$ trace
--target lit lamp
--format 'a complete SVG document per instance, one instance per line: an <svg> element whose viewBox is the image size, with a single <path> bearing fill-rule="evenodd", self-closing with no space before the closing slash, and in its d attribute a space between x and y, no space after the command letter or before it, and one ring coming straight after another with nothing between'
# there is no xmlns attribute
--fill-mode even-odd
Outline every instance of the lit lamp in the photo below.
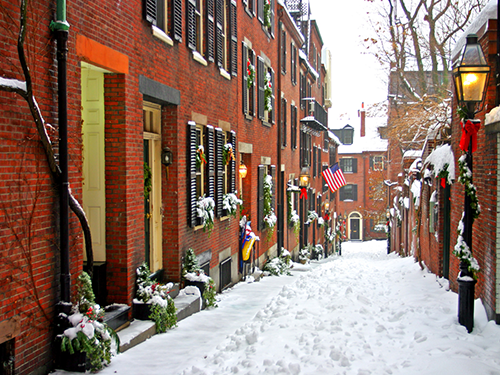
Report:
<svg viewBox="0 0 500 375"><path fill-rule="evenodd" d="M239 174L240 178L244 179L247 175L247 169L246 165L241 162L239 168Z"/></svg>
<svg viewBox="0 0 500 375"><path fill-rule="evenodd" d="M300 202L300 232L299 239L300 249L303 249L307 240L307 228L304 228L305 214L305 200L307 200L307 189L309 186L310 177L308 167L303 167L300 173L299 178L299 187L301 191L299 198ZM304 197L306 199L301 199Z"/></svg>
<svg viewBox="0 0 500 375"><path fill-rule="evenodd" d="M472 174L472 153L476 150L475 135L480 127L480 122L474 119L474 115L482 108L488 81L490 70L476 34L467 35L467 41L462 54L460 64L453 69L453 74L458 105L465 113L462 126L462 138L460 142L460 148L466 152L466 163ZM468 332L472 332L474 316L474 291L476 280L473 279L473 275L466 262L460 261L460 274L458 278L459 290L459 300L458 315L459 323L467 328ZM462 238L472 253L472 228L474 219L470 196L465 191L463 226Z"/></svg>
<svg viewBox="0 0 500 375"><path fill-rule="evenodd" d="M170 148L166 147L162 150L161 157L161 162L163 165L168 167L168 166L172 164L173 160L173 154Z"/></svg>
<svg viewBox="0 0 500 375"><path fill-rule="evenodd" d="M328 212L330 207L330 205L329 201L325 201L324 208L325 206L325 211Z"/></svg>

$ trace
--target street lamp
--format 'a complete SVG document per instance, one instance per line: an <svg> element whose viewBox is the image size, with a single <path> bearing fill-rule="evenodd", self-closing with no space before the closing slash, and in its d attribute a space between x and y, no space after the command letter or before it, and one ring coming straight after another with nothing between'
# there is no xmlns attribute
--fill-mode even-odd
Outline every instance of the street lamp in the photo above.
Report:
<svg viewBox="0 0 500 375"><path fill-rule="evenodd" d="M300 234L299 239L300 249L304 248L304 234L305 204L305 200L307 200L307 188L309 187L309 183L310 179L309 170L307 167L303 167L300 173L299 178L299 187L301 191L299 198L300 202Z"/></svg>
<svg viewBox="0 0 500 375"><path fill-rule="evenodd" d="M479 121L474 120L474 115L482 109L486 91L490 70L476 34L469 34L462 54L460 63L453 70L457 101L464 117L462 127L463 134L460 144L461 149L466 151L466 164L472 175L473 164L472 154L476 147L474 143L475 135L479 129ZM468 332L472 332L474 315L474 290L476 281L468 268L468 264L461 260L460 265L460 274L458 279L459 289L458 295L459 299L458 315L459 323L467 328ZM464 241L472 254L472 228L474 219L471 204L471 198L465 190L464 199L463 236Z"/></svg>
<svg viewBox="0 0 500 375"><path fill-rule="evenodd" d="M390 254L391 244L391 221L390 223L391 214L389 208L386 213L387 223L387 254Z"/></svg>

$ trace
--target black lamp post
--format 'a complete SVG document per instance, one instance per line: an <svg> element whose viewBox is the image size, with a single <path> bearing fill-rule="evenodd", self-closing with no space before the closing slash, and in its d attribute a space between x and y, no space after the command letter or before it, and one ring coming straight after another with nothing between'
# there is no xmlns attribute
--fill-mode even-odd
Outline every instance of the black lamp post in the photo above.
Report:
<svg viewBox="0 0 500 375"><path fill-rule="evenodd" d="M307 190L309 186L310 178L309 171L307 167L303 167L299 176L299 187L301 191L299 198L300 200L300 235L299 239L300 249L302 249L305 247L304 240L304 230L307 230L307 228L304 228L305 216L305 201L307 198Z"/></svg>
<svg viewBox="0 0 500 375"><path fill-rule="evenodd" d="M458 105L463 112L463 131L469 133L477 131L479 124L474 118L475 114L482 109L490 70L478 40L477 35L471 34L467 36L467 41L462 54L460 63L453 70L453 77L455 82L456 94ZM476 281L468 267L467 263L461 260L460 267L460 274L458 279L459 289L458 295L459 299L458 317L459 323L467 328L468 332L471 332L473 328L474 310L474 289ZM463 234L463 238L470 251L472 252L472 228L474 219L471 204L471 199L466 190L464 201ZM473 164L473 160L472 156L473 148L472 140L470 140L466 151L466 163L472 175Z"/></svg>

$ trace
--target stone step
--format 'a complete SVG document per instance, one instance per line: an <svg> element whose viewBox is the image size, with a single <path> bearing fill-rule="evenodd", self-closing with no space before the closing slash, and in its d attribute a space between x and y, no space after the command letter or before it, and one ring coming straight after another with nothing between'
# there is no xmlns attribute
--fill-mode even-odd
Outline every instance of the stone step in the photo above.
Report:
<svg viewBox="0 0 500 375"><path fill-rule="evenodd" d="M148 320L142 320L134 319L129 326L117 332L120 339L120 345L119 352L123 352L143 342L156 334L155 322ZM174 298L174 303L177 310L177 320L180 321L191 315L200 311L201 309L201 299L199 295L187 294L181 293Z"/></svg>

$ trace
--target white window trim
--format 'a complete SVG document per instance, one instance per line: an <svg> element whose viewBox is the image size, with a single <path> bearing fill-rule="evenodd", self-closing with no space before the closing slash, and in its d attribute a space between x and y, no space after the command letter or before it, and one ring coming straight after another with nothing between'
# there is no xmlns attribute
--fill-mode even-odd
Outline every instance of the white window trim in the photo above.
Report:
<svg viewBox="0 0 500 375"><path fill-rule="evenodd" d="M192 55L194 60L203 65L206 66L208 65L207 61L204 58L198 51L192 51Z"/></svg>
<svg viewBox="0 0 500 375"><path fill-rule="evenodd" d="M220 71L220 75L228 80L231 80L231 76L230 73L228 73L225 69L221 68L219 69Z"/></svg>

